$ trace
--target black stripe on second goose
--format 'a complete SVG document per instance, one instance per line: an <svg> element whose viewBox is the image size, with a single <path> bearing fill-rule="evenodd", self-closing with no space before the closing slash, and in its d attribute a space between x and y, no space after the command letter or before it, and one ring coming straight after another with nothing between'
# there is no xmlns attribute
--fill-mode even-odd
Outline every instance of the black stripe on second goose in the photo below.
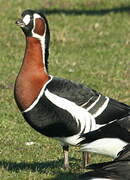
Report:
<svg viewBox="0 0 130 180"><path fill-rule="evenodd" d="M94 164L88 166L87 169L91 169L92 170L84 174L79 177L79 180L112 180L130 180L130 144L129 144L125 146L122 151L120 151L117 158L112 161L102 163Z"/></svg>

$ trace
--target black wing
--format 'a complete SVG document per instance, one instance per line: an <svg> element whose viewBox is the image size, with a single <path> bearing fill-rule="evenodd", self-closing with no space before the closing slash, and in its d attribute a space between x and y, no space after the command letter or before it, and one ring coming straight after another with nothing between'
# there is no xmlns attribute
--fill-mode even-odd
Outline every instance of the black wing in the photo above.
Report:
<svg viewBox="0 0 130 180"><path fill-rule="evenodd" d="M90 104L94 102L98 97L101 94L97 92L96 91L81 84L75 83L69 80L64 79L55 77L53 77L52 81L47 85L47 89L49 89L49 91L59 96L67 99L74 102L78 105L81 106L85 103L88 102Z"/></svg>
<svg viewBox="0 0 130 180"><path fill-rule="evenodd" d="M98 113L97 113L104 104L107 101L108 97L107 97L96 91L95 90L81 84L75 83L69 80L64 79L55 77L54 76L52 80L47 86L47 87L49 90L51 92L59 96L67 99L74 102L78 105L81 106L90 112L95 117L97 125L98 124L105 124L116 119L125 117L126 116L130 113L130 106L127 105L111 98L109 98L109 102L108 103L101 113ZM92 106L90 105L95 104Z"/></svg>
<svg viewBox="0 0 130 180"><path fill-rule="evenodd" d="M130 116L123 118L107 124L105 126L101 127L98 129L94 131L92 131L88 133L87 133L80 136L85 138L84 140L80 142L80 145L85 143L89 143L99 139L106 138L118 138L125 141L125 142L130 143Z"/></svg>

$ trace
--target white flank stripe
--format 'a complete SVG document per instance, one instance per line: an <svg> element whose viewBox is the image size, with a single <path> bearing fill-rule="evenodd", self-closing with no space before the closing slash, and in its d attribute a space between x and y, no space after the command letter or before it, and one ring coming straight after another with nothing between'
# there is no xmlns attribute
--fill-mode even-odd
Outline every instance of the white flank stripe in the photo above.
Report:
<svg viewBox="0 0 130 180"><path fill-rule="evenodd" d="M50 80L45 83L39 94L37 98L32 104L33 105L30 105L27 109L23 111L24 112L22 113L27 112L34 108L36 104L37 104L39 100L42 96L47 85L48 84L50 83L51 80L52 82L53 76L49 76L51 77Z"/></svg>
<svg viewBox="0 0 130 180"><path fill-rule="evenodd" d="M94 105L95 107L95 105L99 100L101 96L100 94L96 101L89 106L86 110L89 111Z"/></svg>
<svg viewBox="0 0 130 180"><path fill-rule="evenodd" d="M99 116L106 108L109 102L109 98L107 97L106 96L106 101L104 103L98 110L94 115L93 113L93 116L94 118Z"/></svg>
<svg viewBox="0 0 130 180"><path fill-rule="evenodd" d="M93 97L91 97L88 101L81 105L81 107L83 107L87 105Z"/></svg>
<svg viewBox="0 0 130 180"><path fill-rule="evenodd" d="M63 138L56 137L54 138L60 141L64 144L73 145L77 145L81 140L82 142L83 138L80 138L80 135L83 130L84 130L84 133L86 133L88 132L96 129L96 125L95 120L91 114L83 108L79 106L73 102L66 99L58 96L52 93L47 89L46 91L45 89L45 96L54 104L58 107L65 110L70 113L76 122L78 127L79 123L80 123L81 127L81 129L79 133L75 135L68 137L61 137ZM84 129L85 127L85 131Z"/></svg>
<svg viewBox="0 0 130 180"><path fill-rule="evenodd" d="M93 127L91 128L95 129L95 121L92 115L87 111L83 108L79 106L73 102L66 99L58 96L52 93L47 89L46 91L45 89L45 94L48 99L54 104L58 107L67 111L75 118L78 125L79 125L79 121L80 121L81 127L81 132L86 126L86 132L89 132L90 130L91 123Z"/></svg>

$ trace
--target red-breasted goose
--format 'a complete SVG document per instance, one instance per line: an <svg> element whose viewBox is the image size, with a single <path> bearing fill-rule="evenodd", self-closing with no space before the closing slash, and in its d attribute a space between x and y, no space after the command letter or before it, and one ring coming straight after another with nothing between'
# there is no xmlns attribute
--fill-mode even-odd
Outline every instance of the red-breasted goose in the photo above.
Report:
<svg viewBox="0 0 130 180"><path fill-rule="evenodd" d="M69 80L56 77L52 76L48 74L48 66L49 44L50 37L49 28L47 20L43 14L39 12L31 10L25 10L22 14L22 18L18 19L16 22L17 25L21 27L25 35L26 41L26 45L25 52L22 65L18 75L15 83L14 94L15 99L18 106L23 116L28 123L36 130L42 134L56 139L62 142L64 146L64 151L67 152L68 150L68 145L73 145L77 146L84 139L81 135L97 129L115 119L124 117L130 110L129 106L119 102L115 100L105 96L90 88L81 84L76 83ZM65 154L65 167L69 166L67 156L68 158L68 154ZM100 154L100 150L96 152ZM93 149L90 150L93 152Z"/></svg>

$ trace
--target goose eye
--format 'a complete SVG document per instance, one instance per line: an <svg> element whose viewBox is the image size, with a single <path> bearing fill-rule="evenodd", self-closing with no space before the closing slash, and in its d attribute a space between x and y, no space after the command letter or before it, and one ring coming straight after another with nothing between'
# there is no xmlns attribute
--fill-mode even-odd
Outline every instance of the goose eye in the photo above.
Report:
<svg viewBox="0 0 130 180"><path fill-rule="evenodd" d="M30 16L31 15L26 15L25 17L24 15L23 22L26 24L24 25L28 25L29 24L31 19Z"/></svg>

